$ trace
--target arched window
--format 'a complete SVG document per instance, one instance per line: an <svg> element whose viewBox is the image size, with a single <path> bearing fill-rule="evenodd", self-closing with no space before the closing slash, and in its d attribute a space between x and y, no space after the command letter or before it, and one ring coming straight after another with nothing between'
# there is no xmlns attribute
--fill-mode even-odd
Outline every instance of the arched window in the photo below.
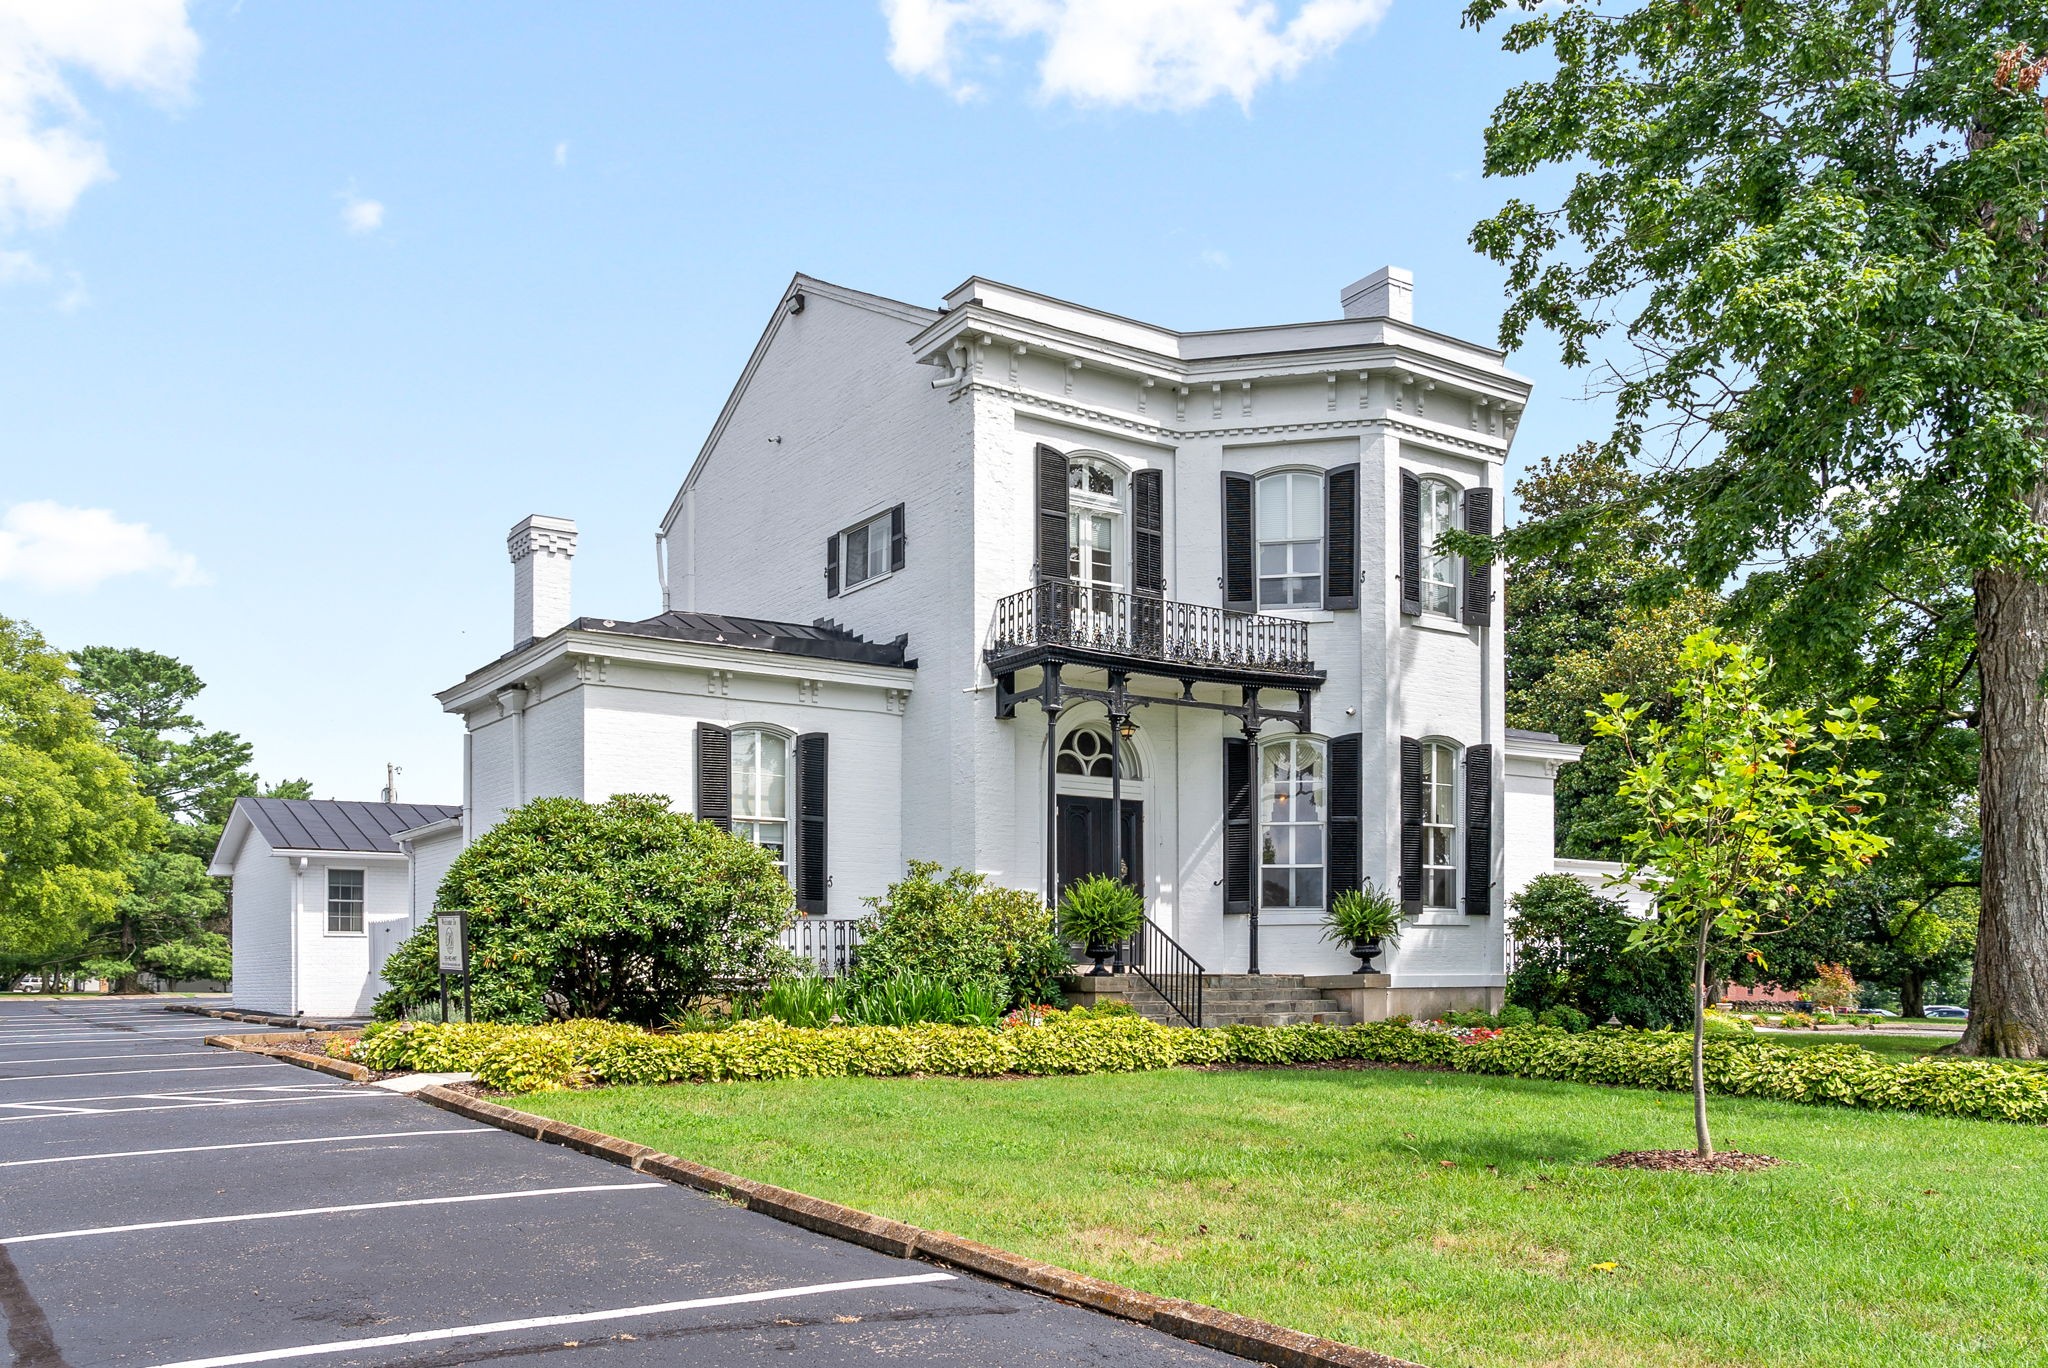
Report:
<svg viewBox="0 0 2048 1368"><path fill-rule="evenodd" d="M1056 773L1063 775L1107 779L1111 777L1111 757L1108 726L1099 724L1083 724L1068 734L1061 743L1055 762ZM1142 778L1133 747L1127 741L1122 747L1121 776L1126 782Z"/></svg>
<svg viewBox="0 0 2048 1368"><path fill-rule="evenodd" d="M1321 475L1312 472L1292 471L1267 475L1257 482L1257 535L1258 603L1261 607L1320 607L1323 601L1323 567L1324 505Z"/></svg>
<svg viewBox="0 0 2048 1368"><path fill-rule="evenodd" d="M1324 904L1326 797L1326 768L1323 742L1308 737L1286 736L1266 742L1260 747L1261 906L1269 908L1321 908Z"/></svg>
<svg viewBox="0 0 2048 1368"><path fill-rule="evenodd" d="M761 728L735 729L731 735L731 804L733 833L751 841L773 855L786 878L789 872L787 856L789 775L789 741L782 733Z"/></svg>
<svg viewBox="0 0 2048 1368"><path fill-rule="evenodd" d="M1101 592L1101 602L1094 605L1098 611L1110 611L1110 596L1123 586L1121 541L1123 530L1123 478L1118 470L1104 461L1078 456L1069 461L1069 577L1078 586Z"/></svg>
<svg viewBox="0 0 2048 1368"><path fill-rule="evenodd" d="M1425 476L1420 482L1420 602L1424 612L1457 616L1459 557L1436 551L1436 544L1443 534L1456 529L1457 494L1449 482Z"/></svg>
<svg viewBox="0 0 2048 1368"><path fill-rule="evenodd" d="M1456 906L1457 788L1456 781L1458 750L1450 742L1426 741L1422 748L1423 866L1423 901L1427 907L1448 908Z"/></svg>

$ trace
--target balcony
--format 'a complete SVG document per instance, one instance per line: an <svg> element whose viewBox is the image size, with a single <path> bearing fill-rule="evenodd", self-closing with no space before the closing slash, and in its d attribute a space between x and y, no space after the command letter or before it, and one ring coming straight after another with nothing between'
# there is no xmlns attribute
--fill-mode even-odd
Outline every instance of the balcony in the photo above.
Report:
<svg viewBox="0 0 2048 1368"><path fill-rule="evenodd" d="M1063 582L1048 582L1002 598L996 606L984 657L997 674L1048 661L1065 661L1133 672L1270 687L1313 688L1323 679L1310 656L1308 624L1294 620L1258 615Z"/></svg>

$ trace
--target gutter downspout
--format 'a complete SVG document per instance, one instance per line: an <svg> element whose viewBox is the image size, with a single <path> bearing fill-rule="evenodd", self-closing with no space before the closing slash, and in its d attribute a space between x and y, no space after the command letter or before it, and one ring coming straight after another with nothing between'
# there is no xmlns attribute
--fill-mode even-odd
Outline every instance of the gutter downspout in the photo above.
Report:
<svg viewBox="0 0 2048 1368"><path fill-rule="evenodd" d="M293 891L288 941L290 962L288 1013L296 1017L303 1014L300 1004L300 983L299 926L303 909L303 880L309 863L307 856L298 856L295 861L293 873Z"/></svg>

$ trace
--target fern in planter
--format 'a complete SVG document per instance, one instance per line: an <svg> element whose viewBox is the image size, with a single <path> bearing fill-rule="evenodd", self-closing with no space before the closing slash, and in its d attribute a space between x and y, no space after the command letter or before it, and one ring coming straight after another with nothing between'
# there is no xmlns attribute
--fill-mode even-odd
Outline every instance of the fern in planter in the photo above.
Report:
<svg viewBox="0 0 2048 1368"><path fill-rule="evenodd" d="M1344 890L1334 898L1326 920L1323 937L1326 941L1349 945L1360 961L1360 972L1373 972L1371 964L1384 942L1397 940L1404 926L1399 902L1368 879L1361 888Z"/></svg>
<svg viewBox="0 0 2048 1368"><path fill-rule="evenodd" d="M1102 973L1102 962L1114 947L1135 934L1143 922L1144 904L1139 891L1120 880L1107 875L1095 875L1070 885L1062 897L1058 911L1059 930L1066 940L1084 947L1095 961L1095 973Z"/></svg>

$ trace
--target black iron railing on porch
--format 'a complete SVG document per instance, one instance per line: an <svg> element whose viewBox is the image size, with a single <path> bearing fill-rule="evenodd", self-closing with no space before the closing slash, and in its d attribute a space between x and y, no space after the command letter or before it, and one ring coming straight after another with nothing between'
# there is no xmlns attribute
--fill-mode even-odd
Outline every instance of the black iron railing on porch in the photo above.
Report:
<svg viewBox="0 0 2048 1368"><path fill-rule="evenodd" d="M998 600L987 646L996 653L1036 646L1069 646L1176 664L1312 671L1307 623L1063 582L1048 582Z"/></svg>
<svg viewBox="0 0 2048 1368"><path fill-rule="evenodd" d="M824 978L839 978L847 974L862 938L857 921L845 919L801 918L782 933L782 945L797 956L808 961L817 975Z"/></svg>
<svg viewBox="0 0 2048 1368"><path fill-rule="evenodd" d="M1138 933L1119 948L1119 959L1123 967L1143 979L1189 1026L1201 1027L1203 1019L1203 967L1150 918L1145 918Z"/></svg>

